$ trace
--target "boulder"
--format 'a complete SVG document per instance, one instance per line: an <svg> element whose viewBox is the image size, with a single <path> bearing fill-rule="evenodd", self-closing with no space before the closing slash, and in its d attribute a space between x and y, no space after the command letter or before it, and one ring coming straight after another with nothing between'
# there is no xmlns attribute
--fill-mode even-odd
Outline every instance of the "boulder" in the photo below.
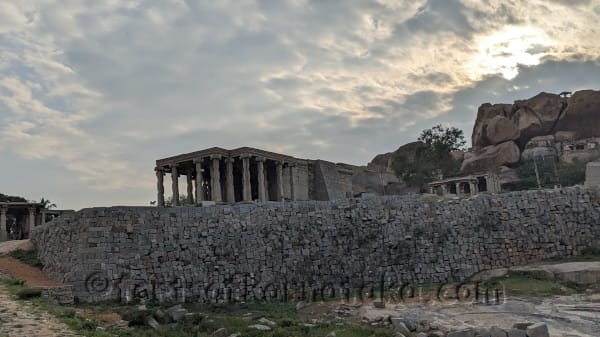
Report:
<svg viewBox="0 0 600 337"><path fill-rule="evenodd" d="M391 318L391 321L396 331L406 336L408 336L412 333L411 332L408 327L404 323L402 318Z"/></svg>
<svg viewBox="0 0 600 337"><path fill-rule="evenodd" d="M470 329L466 329L468 330L464 330L455 332L451 332L447 334L447 337L474 337L474 330Z"/></svg>
<svg viewBox="0 0 600 337"><path fill-rule="evenodd" d="M490 332L490 337L507 337L507 333L502 329L497 327L492 327L492 328Z"/></svg>
<svg viewBox="0 0 600 337"><path fill-rule="evenodd" d="M518 139L520 134L514 122L507 118L503 116L496 116L489 120L486 130L485 128L485 135L489 144L494 145L509 141Z"/></svg>
<svg viewBox="0 0 600 337"><path fill-rule="evenodd" d="M544 323L537 323L528 327L526 331L528 337L549 337L549 333L547 325Z"/></svg>
<svg viewBox="0 0 600 337"><path fill-rule="evenodd" d="M489 103L485 103L479 107L476 121L474 125L472 136L472 144L473 150L478 150L484 147L490 145L494 145L489 143L487 138L486 133L488 122L493 118L497 116L502 116L504 117L509 116L512 106L511 104L497 104L493 105Z"/></svg>
<svg viewBox="0 0 600 337"><path fill-rule="evenodd" d="M482 171L486 171L505 165L510 165L519 162L520 158L520 151L516 144L512 141L508 141L497 145L488 146L474 153L474 155L464 160L461 166L461 172L468 173Z"/></svg>
<svg viewBox="0 0 600 337"><path fill-rule="evenodd" d="M527 337L526 331L513 328L514 329L509 329L507 332L508 337Z"/></svg>
<svg viewBox="0 0 600 337"><path fill-rule="evenodd" d="M516 101L512 104L497 104L493 105L486 103L480 106L472 133L472 142L473 150L477 151L491 145L496 145L511 139L522 149L534 137L556 134L558 141L576 140L600 136L600 91L585 90L576 92L568 99L555 94L543 92L529 99Z"/></svg>
<svg viewBox="0 0 600 337"><path fill-rule="evenodd" d="M600 91L588 90L583 90L574 93L568 100L568 104L564 112L556 124L555 131L570 131L576 133L575 139L582 139L596 137L600 136Z"/></svg>

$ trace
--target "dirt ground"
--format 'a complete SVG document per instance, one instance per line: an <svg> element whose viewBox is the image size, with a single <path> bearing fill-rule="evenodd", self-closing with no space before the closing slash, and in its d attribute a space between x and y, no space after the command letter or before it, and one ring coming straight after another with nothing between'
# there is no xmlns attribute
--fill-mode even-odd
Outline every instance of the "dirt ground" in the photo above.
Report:
<svg viewBox="0 0 600 337"><path fill-rule="evenodd" d="M69 327L62 323L55 317L34 307L29 301L16 300L9 294L4 285L0 284L0 337L57 337L78 336ZM50 287L60 285L60 283L50 280L39 270L23 263L13 258L3 255L17 249L29 249L31 245L26 239L22 241L14 241L4 242L0 244L0 279L11 277L16 277L26 281L27 286L32 287Z"/></svg>

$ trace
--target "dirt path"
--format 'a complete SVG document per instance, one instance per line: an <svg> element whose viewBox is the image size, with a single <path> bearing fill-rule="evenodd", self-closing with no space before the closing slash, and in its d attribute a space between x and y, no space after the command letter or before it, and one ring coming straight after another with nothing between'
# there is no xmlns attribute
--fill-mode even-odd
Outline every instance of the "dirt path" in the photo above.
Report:
<svg viewBox="0 0 600 337"><path fill-rule="evenodd" d="M13 277L21 279L25 281L28 287L38 287L43 288L60 286L64 284L51 280L40 270L11 257L6 257L0 257L0 271Z"/></svg>
<svg viewBox="0 0 600 337"><path fill-rule="evenodd" d="M19 301L13 298L7 291L4 285L0 285L0 337L56 337L79 336L71 331L69 327L58 321L55 317L32 306L30 302L26 301Z"/></svg>

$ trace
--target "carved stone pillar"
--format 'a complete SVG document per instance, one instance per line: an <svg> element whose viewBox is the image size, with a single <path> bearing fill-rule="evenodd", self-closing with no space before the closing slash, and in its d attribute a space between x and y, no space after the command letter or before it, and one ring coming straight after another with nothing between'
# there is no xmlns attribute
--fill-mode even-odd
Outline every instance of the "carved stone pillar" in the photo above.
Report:
<svg viewBox="0 0 600 337"><path fill-rule="evenodd" d="M278 201L282 201L283 199L283 162L277 160L276 165L276 200Z"/></svg>
<svg viewBox="0 0 600 337"><path fill-rule="evenodd" d="M251 183L250 172L250 157L248 154L244 154L239 157L242 159L243 168L242 172L243 192L243 200L246 201L252 201Z"/></svg>
<svg viewBox="0 0 600 337"><path fill-rule="evenodd" d="M187 172L186 176L187 184L187 196L188 204L193 205L194 203L193 181L192 171L191 169Z"/></svg>
<svg viewBox="0 0 600 337"><path fill-rule="evenodd" d="M456 191L456 196L458 196L459 197L461 193L460 190L460 183L456 183L455 185Z"/></svg>
<svg viewBox="0 0 600 337"><path fill-rule="evenodd" d="M155 168L157 179L157 206L160 207L164 207L165 205L164 192L164 174L165 174L163 169L159 167Z"/></svg>
<svg viewBox="0 0 600 337"><path fill-rule="evenodd" d="M446 184L442 184L444 185L441 185L442 196L446 195L447 193L447 188Z"/></svg>
<svg viewBox="0 0 600 337"><path fill-rule="evenodd" d="M257 157L256 159L257 163L257 167L258 189L258 197L260 202L266 202L267 200L266 189L266 181L265 177L264 166L265 158L263 157Z"/></svg>
<svg viewBox="0 0 600 337"><path fill-rule="evenodd" d="M296 200L295 191L295 182L296 168L296 164L291 163L289 164L290 184L290 196L291 200L295 201Z"/></svg>
<svg viewBox="0 0 600 337"><path fill-rule="evenodd" d="M220 163L221 155L211 155L210 160L211 158L211 189L212 201L217 202L221 202L222 200L221 186L220 177L221 179L220 172Z"/></svg>
<svg viewBox="0 0 600 337"><path fill-rule="evenodd" d="M194 161L196 169L196 179L195 183L196 183L195 193L196 203L199 204L204 200L204 192L203 177L202 160L200 159L195 161Z"/></svg>
<svg viewBox="0 0 600 337"><path fill-rule="evenodd" d="M0 206L0 242L3 242L8 240L8 233L6 225L7 219L7 207L5 206Z"/></svg>
<svg viewBox="0 0 600 337"><path fill-rule="evenodd" d="M227 202L232 204L235 203L235 196L234 183L233 168L234 158L227 158L226 161L226 167L227 179L226 184L227 182L226 196Z"/></svg>
<svg viewBox="0 0 600 337"><path fill-rule="evenodd" d="M178 206L179 204L179 188L178 181L179 175L178 170L176 165L171 165L171 169L172 189L172 205L174 206Z"/></svg>

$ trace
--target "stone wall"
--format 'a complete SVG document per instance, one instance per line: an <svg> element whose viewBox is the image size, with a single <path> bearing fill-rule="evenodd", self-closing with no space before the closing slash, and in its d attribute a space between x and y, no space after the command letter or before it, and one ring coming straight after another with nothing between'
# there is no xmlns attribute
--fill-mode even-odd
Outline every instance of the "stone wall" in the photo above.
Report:
<svg viewBox="0 0 600 337"><path fill-rule="evenodd" d="M360 289L383 282L388 285L454 281L463 280L476 272L496 267L517 265L558 256L578 255L584 249L598 243L600 235L600 196L597 190L569 188L561 190L532 191L497 195L482 195L463 201L439 201L415 195L380 197L321 202L313 201L194 208L190 207L166 208L132 207L91 208L62 217L33 231L32 239L47 272L52 278L72 284L75 297L83 301L114 300L128 301L137 298L155 299L159 301L222 301L230 299L285 298L308 296L318 296L323 289Z"/></svg>

